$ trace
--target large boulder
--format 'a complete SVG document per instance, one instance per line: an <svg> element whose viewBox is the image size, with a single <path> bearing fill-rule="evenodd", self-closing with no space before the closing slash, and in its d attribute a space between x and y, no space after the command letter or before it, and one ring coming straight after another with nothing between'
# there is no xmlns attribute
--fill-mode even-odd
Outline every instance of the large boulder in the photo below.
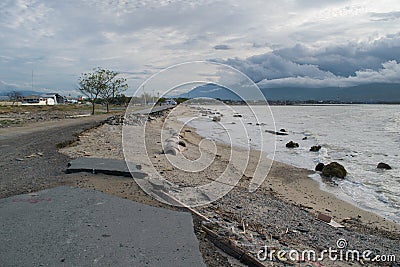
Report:
<svg viewBox="0 0 400 267"><path fill-rule="evenodd" d="M332 162L324 166L324 167L322 170L322 175L328 177L334 177L341 178L343 179L347 174L347 172L345 168L340 164L336 162Z"/></svg>
<svg viewBox="0 0 400 267"><path fill-rule="evenodd" d="M315 171L322 171L325 165L323 164L325 163L318 163L315 168Z"/></svg>
<svg viewBox="0 0 400 267"><path fill-rule="evenodd" d="M321 148L321 146L319 145L317 146L312 146L310 149L311 152L318 152Z"/></svg>
<svg viewBox="0 0 400 267"><path fill-rule="evenodd" d="M392 169L390 165L386 164L387 163L380 162L377 166L377 168L382 169L388 169L386 170Z"/></svg>
<svg viewBox="0 0 400 267"><path fill-rule="evenodd" d="M288 148L298 148L299 146L299 144L292 141L291 141L287 143L286 146Z"/></svg>

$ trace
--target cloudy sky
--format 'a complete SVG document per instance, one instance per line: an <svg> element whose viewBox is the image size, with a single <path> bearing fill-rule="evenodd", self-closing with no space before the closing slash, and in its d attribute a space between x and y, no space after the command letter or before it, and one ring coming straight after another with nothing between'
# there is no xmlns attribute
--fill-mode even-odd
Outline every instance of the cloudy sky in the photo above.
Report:
<svg viewBox="0 0 400 267"><path fill-rule="evenodd" d="M318 87L323 86L349 86L373 82L400 83L400 0L285 0L277 1L267 0L237 1L199 0L195 1L181 0L102 0L72 0L68 1L48 0L0 0L0 91L16 88L31 89L32 70L34 74L34 89L76 94L77 82L80 74L99 66L122 72L128 80L132 91L146 79L158 71L171 65L194 60L209 60L230 65L242 71L263 87L296 86Z"/></svg>

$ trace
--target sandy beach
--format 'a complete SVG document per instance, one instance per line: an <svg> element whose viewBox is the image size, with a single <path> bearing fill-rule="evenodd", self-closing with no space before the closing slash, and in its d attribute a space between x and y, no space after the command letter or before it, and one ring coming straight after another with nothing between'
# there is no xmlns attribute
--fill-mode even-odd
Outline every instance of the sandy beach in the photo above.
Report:
<svg viewBox="0 0 400 267"><path fill-rule="evenodd" d="M258 161L262 159L261 166L268 166L272 164L257 151L251 151L246 169L238 184L225 196L207 205L194 208L201 214L210 220L209 226L221 235L234 240L238 246L251 252L255 257L262 246L300 250L309 249L321 251L330 247L335 248L338 239L346 239L349 248L361 250L372 249L375 255L399 255L400 226L373 213L361 209L321 190L317 182L308 177L311 171L294 167L283 163L273 162L271 170L262 185L254 192L249 192L248 187L254 175L254 171ZM164 178L170 182L182 186L195 186L204 185L213 181L225 170L233 174L237 172L235 163L230 161L230 155L233 151L246 156L246 151L238 147L232 147L217 143L215 160L206 168L198 172L185 172L170 163L169 156L162 153L161 129L176 129L185 143L181 154L189 159L199 159L202 153L208 153L207 149L199 151L199 144L203 138L197 134L194 129L183 125L178 120L178 116L190 116L195 111L186 107L179 115L171 115L165 120L167 114L152 118L143 126L138 125L130 127L130 132L135 136L135 140L145 140L148 156L133 152L128 160L142 165L142 169L151 175L155 171L161 173ZM79 141L71 146L63 148L60 152L72 158L83 156L119 159L124 159L122 143L122 125L115 120L110 120L105 124L79 135ZM86 188L93 188L97 190L150 205L175 209L156 200L147 194L131 179L116 179L111 176L86 174L70 174L66 184ZM328 215L343 226L343 228L335 228L317 219L318 212ZM319 264L326 266L348 266L348 262L333 262L325 258ZM210 252L209 245L207 249L202 249L203 256ZM130 143L131 149L138 145L139 141ZM352 262L352 264L375 264L363 262ZM202 238L202 231L196 233L198 238ZM265 266L273 266L267 260Z"/></svg>

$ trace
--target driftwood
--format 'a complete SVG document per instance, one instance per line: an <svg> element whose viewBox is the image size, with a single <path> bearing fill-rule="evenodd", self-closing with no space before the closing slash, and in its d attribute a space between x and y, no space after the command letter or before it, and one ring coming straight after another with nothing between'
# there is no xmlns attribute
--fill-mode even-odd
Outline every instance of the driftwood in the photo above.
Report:
<svg viewBox="0 0 400 267"><path fill-rule="evenodd" d="M202 229L210 240L212 242L218 247L226 253L233 257L237 259L242 263L248 266L255 267L261 267L265 266L262 263L239 247L231 240L220 236L216 233L204 225L202 225Z"/></svg>
<svg viewBox="0 0 400 267"><path fill-rule="evenodd" d="M265 132L270 133L276 135L281 135L285 136L288 135L288 134L284 132L280 132L269 130L265 130Z"/></svg>

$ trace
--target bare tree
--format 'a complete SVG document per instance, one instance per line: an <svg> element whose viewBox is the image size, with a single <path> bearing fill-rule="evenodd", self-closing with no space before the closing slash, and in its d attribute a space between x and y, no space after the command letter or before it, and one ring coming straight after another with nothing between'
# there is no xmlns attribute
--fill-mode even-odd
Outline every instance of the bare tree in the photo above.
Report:
<svg viewBox="0 0 400 267"><path fill-rule="evenodd" d="M92 115L94 115L95 109L95 104L98 98L101 97L106 101L107 105L107 113L109 110L109 103L112 97L121 92L127 89L126 79L122 78L115 78L118 74L117 72L100 68L100 67L93 69L93 72L83 73L79 80L79 90L85 95L89 98L92 104Z"/></svg>
<svg viewBox="0 0 400 267"><path fill-rule="evenodd" d="M10 101L12 101L12 105L16 104L14 103L21 100L22 99L22 95L21 93L16 91L11 91L13 92L10 92L6 95L8 96Z"/></svg>

